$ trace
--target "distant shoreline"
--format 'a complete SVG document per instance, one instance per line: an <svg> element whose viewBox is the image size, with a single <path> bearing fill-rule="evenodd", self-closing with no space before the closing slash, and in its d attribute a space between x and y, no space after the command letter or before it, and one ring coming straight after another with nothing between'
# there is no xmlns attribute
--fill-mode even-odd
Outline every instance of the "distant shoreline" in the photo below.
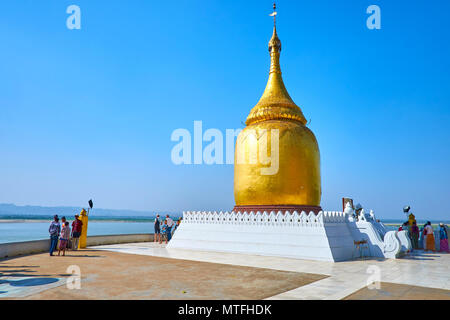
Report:
<svg viewBox="0 0 450 320"><path fill-rule="evenodd" d="M154 222L154 219L128 219L130 220L122 219L97 219L93 218L95 219L89 219L90 222L110 222L121 223L150 222L148 223ZM0 223L38 223L49 222L52 220L50 219L0 219ZM68 221L73 221L74 219L69 217Z"/></svg>
<svg viewBox="0 0 450 320"><path fill-rule="evenodd" d="M121 217L89 216L89 222L116 222L129 223L138 222L143 223L147 222L149 223L153 223L155 218L153 217ZM0 215L0 223L36 223L49 222L52 220L52 216L48 217L41 216L37 216L33 217L32 215L23 216L10 216ZM175 215L169 215L173 220L177 220L181 216ZM67 221L73 221L75 217L71 216L66 216ZM63 217L61 214L59 217ZM162 216L163 218L166 216Z"/></svg>
<svg viewBox="0 0 450 320"><path fill-rule="evenodd" d="M154 223L154 217L102 217L96 216L88 218L90 222L101 222L124 223ZM0 216L0 223L43 223L52 221L51 217L47 218L40 216L33 217L31 216L23 217L23 218L16 216L11 217L5 216ZM381 222L387 226L399 226L403 224L403 221L399 220L389 219L385 219L384 222L381 218ZM446 220L436 222L438 221L431 221L433 227L438 226L440 222L448 225L450 222ZM424 225L426 221L420 221L420 220L416 222L419 226ZM180 216L170 215L176 221ZM72 217L68 217L67 221L72 221L75 219Z"/></svg>

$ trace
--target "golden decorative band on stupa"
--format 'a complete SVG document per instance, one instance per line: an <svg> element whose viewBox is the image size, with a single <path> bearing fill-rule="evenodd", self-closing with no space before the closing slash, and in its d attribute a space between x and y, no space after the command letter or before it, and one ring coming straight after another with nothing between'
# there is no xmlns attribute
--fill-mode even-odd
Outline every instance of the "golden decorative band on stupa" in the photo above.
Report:
<svg viewBox="0 0 450 320"><path fill-rule="evenodd" d="M269 42L270 62L269 78L263 94L259 101L250 112L247 118L245 127L237 139L235 153L234 184L234 192L236 204L235 211L253 209L299 208L300 211L303 207L316 212L320 211L321 189L320 162L320 154L318 144L314 135L310 129L306 127L307 122L301 110L293 101L286 89L283 81L280 64L281 42L277 34L275 19L276 13L274 5L274 25L272 37ZM279 136L278 147L279 168L276 174L270 175L261 175L261 169L268 166L262 163L239 163L236 159L244 159L246 155L253 150L258 150L258 139L272 130L278 130ZM256 134L256 139L249 137ZM272 150L269 145L268 150Z"/></svg>

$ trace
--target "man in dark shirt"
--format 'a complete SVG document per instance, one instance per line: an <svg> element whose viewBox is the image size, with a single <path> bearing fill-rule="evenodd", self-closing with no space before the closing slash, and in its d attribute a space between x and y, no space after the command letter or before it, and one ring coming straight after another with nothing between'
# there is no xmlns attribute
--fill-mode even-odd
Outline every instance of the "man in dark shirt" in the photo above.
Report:
<svg viewBox="0 0 450 320"><path fill-rule="evenodd" d="M79 218L79 215L75 215L75 219L72 224L72 235L73 241L72 239L73 250L77 250L78 248L79 239L81 235L82 227L83 224L81 220L77 219Z"/></svg>
<svg viewBox="0 0 450 320"><path fill-rule="evenodd" d="M160 241L158 242L161 243L161 226L160 218L159 214L158 214L155 219L154 224L154 242Z"/></svg>

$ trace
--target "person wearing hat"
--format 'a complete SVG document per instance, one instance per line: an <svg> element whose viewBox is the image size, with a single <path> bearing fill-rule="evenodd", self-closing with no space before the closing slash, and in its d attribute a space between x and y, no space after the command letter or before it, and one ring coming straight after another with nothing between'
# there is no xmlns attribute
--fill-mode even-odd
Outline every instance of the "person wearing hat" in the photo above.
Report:
<svg viewBox="0 0 450 320"><path fill-rule="evenodd" d="M77 250L78 248L79 239L81 235L82 227L83 223L82 222L79 218L79 216L77 213L75 216L75 219L72 224L72 242L73 250Z"/></svg>
<svg viewBox="0 0 450 320"><path fill-rule="evenodd" d="M439 236L440 234L440 252L445 252L449 253L448 236L447 229L446 231L446 226L442 223L440 223Z"/></svg>

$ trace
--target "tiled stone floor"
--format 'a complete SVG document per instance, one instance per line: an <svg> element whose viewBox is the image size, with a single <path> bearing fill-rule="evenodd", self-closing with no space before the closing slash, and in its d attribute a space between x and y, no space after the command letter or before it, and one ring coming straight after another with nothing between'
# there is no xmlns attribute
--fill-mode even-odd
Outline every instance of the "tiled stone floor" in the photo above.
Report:
<svg viewBox="0 0 450 320"><path fill-rule="evenodd" d="M258 298L277 299L450 299L450 254L417 252L404 259L390 260L359 260L335 263L241 254L173 249L168 249L163 245L152 243L131 243L114 245L93 247L77 252L71 252L65 257L49 257L45 254L25 256L0 261L0 299L52 299L61 297L79 299L171 299L176 298L201 299L205 298L214 299ZM69 275L66 269L71 264L79 265L83 272L81 283L84 290L68 291L64 285ZM246 275L250 277L246 295L236 295L234 289L236 277L242 277ZM180 288L171 288L174 282L158 279L170 270L171 277L175 272L179 277L175 282ZM367 285L378 280L381 285L381 289L369 289ZM216 271L222 270L221 281L217 281L218 274L211 273L211 268ZM252 291L256 288L266 288L266 292ZM206 286L210 291L198 291ZM180 287L187 288L186 293L181 291ZM154 280L153 274L158 274L158 278ZM293 274L281 274L287 271ZM209 275L202 278L198 275ZM282 272L271 272L277 270Z"/></svg>
<svg viewBox="0 0 450 320"><path fill-rule="evenodd" d="M378 290L371 290L367 288L364 288L346 297L345 299L352 300L362 299L367 300L396 300L400 299L405 300L450 300L450 290L439 289L399 284L389 283L381 283Z"/></svg>
<svg viewBox="0 0 450 320"><path fill-rule="evenodd" d="M71 251L64 257L50 257L45 253L0 260L0 282L1 292L0 299L67 300L117 300L130 299L134 300L165 299L201 300L262 299L326 278L326 275L311 274L224 264L178 259L145 255L139 255L103 250L85 249L87 250ZM76 289L71 284L75 284L75 277L79 285ZM72 273L75 266L77 270L78 276Z"/></svg>
<svg viewBox="0 0 450 320"><path fill-rule="evenodd" d="M440 253L426 253L418 251L405 258L393 260L383 260L379 259L359 260L335 263L262 256L217 252L207 252L176 249L166 249L164 244L146 243L125 244L93 247L91 249L113 251L141 255L148 255L161 257L227 264L288 271L328 275L328 278L270 297L269 299L342 299L364 288L374 280L386 283L450 290L450 254Z"/></svg>

